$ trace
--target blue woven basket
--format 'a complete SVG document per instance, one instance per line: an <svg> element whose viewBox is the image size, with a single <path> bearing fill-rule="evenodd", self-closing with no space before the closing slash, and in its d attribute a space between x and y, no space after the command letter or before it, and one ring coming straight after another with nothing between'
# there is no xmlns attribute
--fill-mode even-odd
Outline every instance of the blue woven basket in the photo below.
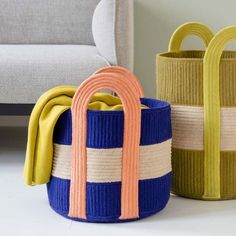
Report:
<svg viewBox="0 0 236 236"><path fill-rule="evenodd" d="M165 207L170 196L171 174L171 122L170 107L168 103L152 99L143 98L143 90L135 76L124 68L116 67L107 67L96 72L79 86L73 98L71 110L66 111L59 117L54 130L54 146L51 178L47 186L49 202L52 208L61 215L74 220L92 222L116 222L136 220L154 214ZM103 89L109 89L115 91L119 95L124 107L123 111L99 111L87 110L88 105L94 93ZM141 109L141 104L147 105L148 109Z"/></svg>
<svg viewBox="0 0 236 236"><path fill-rule="evenodd" d="M121 161L121 156L119 156L123 143L124 115L124 111L87 111L87 146L88 164L87 162L88 173L86 187L86 220L68 217L70 197L70 168L72 136L72 117L70 109L63 113L60 117L55 127L54 134L54 152L53 167L51 179L47 186L49 202L53 210L65 217L80 221L97 222L113 222L128 221L143 218L151 215L163 209L166 205L170 196L171 176L171 139L172 135L171 128L170 104L160 101L154 99L142 98L140 102L150 108L141 110L141 128L140 151L140 173L138 194L139 218L123 220L119 219L121 212L121 181L117 178L116 173L121 174L119 165L113 166L109 169L105 164L110 165L109 162L112 158L109 154L114 153L118 153L114 163ZM93 158L92 154L98 152L97 159L101 153L101 163L93 163ZM107 161L103 162L106 157Z"/></svg>

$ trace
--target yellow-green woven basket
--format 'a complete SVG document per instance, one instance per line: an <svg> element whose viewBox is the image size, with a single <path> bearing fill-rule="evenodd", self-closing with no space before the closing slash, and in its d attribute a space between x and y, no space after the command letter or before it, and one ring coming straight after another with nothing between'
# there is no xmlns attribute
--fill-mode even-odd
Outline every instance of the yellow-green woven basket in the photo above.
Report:
<svg viewBox="0 0 236 236"><path fill-rule="evenodd" d="M225 27L214 36L209 28L201 24L194 22L181 25L174 33L170 41L169 48L169 52L157 55L157 97L162 100L166 100L172 104L172 122L173 134L172 153L173 185L172 189L173 193L190 198L209 200L219 200L236 198L236 51L223 51L226 44L232 40L236 40L236 26ZM179 51L183 40L187 35L195 35L200 37L204 42L207 48L206 51Z"/></svg>

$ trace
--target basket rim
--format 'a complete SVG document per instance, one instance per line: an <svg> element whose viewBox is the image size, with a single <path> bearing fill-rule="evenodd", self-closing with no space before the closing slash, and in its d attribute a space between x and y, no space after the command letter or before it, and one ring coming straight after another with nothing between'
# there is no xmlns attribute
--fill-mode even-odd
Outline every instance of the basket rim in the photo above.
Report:
<svg viewBox="0 0 236 236"><path fill-rule="evenodd" d="M185 61L192 62L194 61L199 62L203 62L203 57L205 52L205 50L182 50L178 52L164 52L156 54L156 58L159 59L163 60L176 61ZM223 53L223 57L221 58L221 62L235 62L236 64L236 51L232 50L224 50ZM202 57L177 57L169 56L175 54L177 55L181 53L188 53L186 54L195 53L202 53L203 55ZM225 58L224 55L226 54L235 54L235 57L233 58Z"/></svg>
<svg viewBox="0 0 236 236"><path fill-rule="evenodd" d="M142 98L140 98L141 103L144 105L148 106L148 109L141 109L141 113L144 114L152 112L162 111L168 109L170 109L170 105L168 102L152 98L148 98L144 97ZM103 111L99 110L89 110L88 108L87 113L87 114L94 115L102 115L100 114L107 115L124 115L124 111L122 110L107 110Z"/></svg>

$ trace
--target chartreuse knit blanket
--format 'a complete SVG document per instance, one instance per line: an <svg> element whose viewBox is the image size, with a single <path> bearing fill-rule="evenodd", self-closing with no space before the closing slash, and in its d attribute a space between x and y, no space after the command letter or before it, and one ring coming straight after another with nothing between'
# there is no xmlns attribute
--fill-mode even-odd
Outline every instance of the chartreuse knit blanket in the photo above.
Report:
<svg viewBox="0 0 236 236"><path fill-rule="evenodd" d="M60 115L71 107L73 97L77 88L73 86L59 86L49 90L40 97L35 106L31 114L28 129L28 135L25 164L24 169L24 179L27 185L35 185L47 183L50 179L53 159L53 134L55 125ZM92 98L87 109L94 110L104 110L102 111L111 110L123 110L123 106L119 97L114 96L106 93L96 93ZM147 108L143 104L141 108Z"/></svg>

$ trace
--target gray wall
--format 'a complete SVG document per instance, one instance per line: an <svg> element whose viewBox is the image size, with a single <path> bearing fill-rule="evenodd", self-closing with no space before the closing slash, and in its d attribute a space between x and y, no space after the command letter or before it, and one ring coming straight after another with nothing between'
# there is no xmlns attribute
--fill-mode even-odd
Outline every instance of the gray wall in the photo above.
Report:
<svg viewBox="0 0 236 236"><path fill-rule="evenodd" d="M198 21L208 25L215 32L216 32L223 27L235 24L236 25L236 0L134 0L135 14L135 64L134 66L135 72L140 79L145 89L146 96L155 97L156 92L155 79L155 57L156 53L163 52L167 50L169 40L173 31L180 25L189 21ZM184 41L184 48L187 49L193 48L198 49L203 47L201 40L190 37ZM232 48L233 43L231 45L227 48Z"/></svg>

